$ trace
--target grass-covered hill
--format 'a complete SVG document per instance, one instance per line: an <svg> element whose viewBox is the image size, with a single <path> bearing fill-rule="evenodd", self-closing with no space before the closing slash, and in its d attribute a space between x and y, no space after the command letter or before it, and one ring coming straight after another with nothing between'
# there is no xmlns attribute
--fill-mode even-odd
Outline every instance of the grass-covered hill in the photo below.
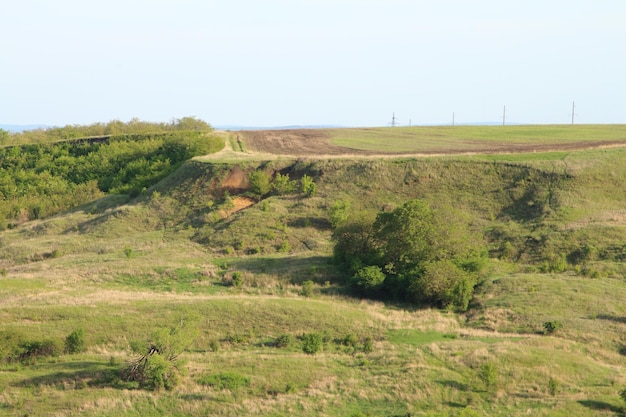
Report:
<svg viewBox="0 0 626 417"><path fill-rule="evenodd" d="M424 158L367 156L295 157L253 152L255 144L242 134L205 131L184 136L215 144L203 154L225 148L217 153L191 159L189 153L160 175L126 176L132 187L100 187L101 176L92 177L94 194L77 202L65 196L67 207L18 219L5 212L5 227L0 236L0 415L69 415L450 416L618 416L624 403L619 394L626 386L624 349L626 324L624 265L626 150L620 147L521 154L450 155ZM372 221L380 212L389 213L414 198L426 202L450 224L465 224L486 253L467 312L381 298L367 300L353 293L347 273L333 262L333 237L339 221ZM121 160L129 149L162 149L159 157L138 156L148 161L175 160L163 144L150 148L156 134L146 133L120 142L60 142L64 155L78 158L75 167L118 145ZM48 148L39 148L39 162L51 176L61 169L63 160ZM127 379L128 364L139 364L143 354L147 359L144 380ZM36 191L27 195L44 203L51 194ZM25 184L16 172L6 176L18 186ZM20 200L2 197L2 210ZM2 152L28 148L14 143ZM381 144L385 142L385 129L379 131ZM176 351L175 362L166 353Z"/></svg>

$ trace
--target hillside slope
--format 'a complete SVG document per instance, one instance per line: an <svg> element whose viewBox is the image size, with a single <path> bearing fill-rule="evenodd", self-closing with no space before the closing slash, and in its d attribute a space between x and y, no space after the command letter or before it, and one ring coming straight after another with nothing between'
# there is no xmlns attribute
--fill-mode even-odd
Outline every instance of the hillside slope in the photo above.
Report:
<svg viewBox="0 0 626 417"><path fill-rule="evenodd" d="M253 153L250 142L238 143L233 133L222 133L229 146L218 154L193 158L137 195L107 195L57 215L22 223L0 233L0 413L35 415L128 415L477 416L614 416L623 404L617 393L626 386L624 347L626 285L624 281L626 198L621 179L626 178L626 150L619 148L509 155L478 155L417 158L340 157L302 158ZM485 239L490 257L467 313L357 298L350 294L346 276L332 263L333 244L329 208L337 201L350 202L350 215L367 219L418 197L434 207L447 207ZM120 370L134 357L130 350L134 340L145 341L156 329L169 328L182 321L192 323L198 334L182 355L187 372L173 390L150 391L123 380ZM20 343L50 339L59 344L77 327L85 330L86 352L21 361L5 360ZM266 172L273 181L283 175L296 183L290 191L259 194L250 180L254 172ZM316 354L304 353L305 334L319 334L322 346ZM316 183L316 194L307 197L298 182L307 175ZM560 328L546 335L545 322Z"/></svg>

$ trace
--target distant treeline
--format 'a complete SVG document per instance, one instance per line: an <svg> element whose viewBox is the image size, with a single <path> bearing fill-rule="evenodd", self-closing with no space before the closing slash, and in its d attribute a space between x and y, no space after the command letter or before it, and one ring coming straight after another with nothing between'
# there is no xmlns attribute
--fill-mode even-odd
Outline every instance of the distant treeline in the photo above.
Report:
<svg viewBox="0 0 626 417"><path fill-rule="evenodd" d="M223 141L211 134L211 126L197 119L186 118L169 125L154 124L136 121L119 125L119 131L124 133L107 136L117 121L105 125L77 126L28 132L16 136L33 139L28 135L33 135L39 139L19 145L0 147L0 229L21 222L46 217L84 204L108 193L137 195L172 172L184 161L194 156L216 152L223 147ZM86 137L104 137L100 140L77 140Z"/></svg>
<svg viewBox="0 0 626 417"><path fill-rule="evenodd" d="M203 131L207 132L212 130L211 126L204 121L193 117L185 117L180 119L174 119L169 123L157 123L142 121L136 118L126 122L115 120L105 123L96 123L88 125L69 125L62 127L45 128L15 133L0 129L0 146L21 145L21 144L53 142L88 137L100 137L127 134L141 134L183 131Z"/></svg>

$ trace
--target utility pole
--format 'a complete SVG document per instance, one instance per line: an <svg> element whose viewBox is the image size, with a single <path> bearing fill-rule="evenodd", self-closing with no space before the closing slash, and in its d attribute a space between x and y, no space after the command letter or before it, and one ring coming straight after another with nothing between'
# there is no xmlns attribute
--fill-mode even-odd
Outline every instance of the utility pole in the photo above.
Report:
<svg viewBox="0 0 626 417"><path fill-rule="evenodd" d="M397 121L395 115L395 111L392 115L391 127L395 127L397 125Z"/></svg>
<svg viewBox="0 0 626 417"><path fill-rule="evenodd" d="M506 106L504 106L503 113L503 118L502 116L503 122L503 126L505 126L506 118Z"/></svg>
<svg viewBox="0 0 626 417"><path fill-rule="evenodd" d="M573 101L572 105L571 124L574 125L575 109L575 101Z"/></svg>

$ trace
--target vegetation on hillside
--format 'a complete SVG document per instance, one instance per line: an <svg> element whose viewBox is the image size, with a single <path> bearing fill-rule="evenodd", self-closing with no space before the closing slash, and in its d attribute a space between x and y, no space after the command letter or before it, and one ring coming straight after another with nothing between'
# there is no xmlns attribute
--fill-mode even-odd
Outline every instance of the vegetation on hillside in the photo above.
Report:
<svg viewBox="0 0 626 417"><path fill-rule="evenodd" d="M184 130L84 141L62 141L35 156L24 157L26 163L41 163L58 178L82 177L97 169L94 157L101 151L108 164L129 152L136 157L91 178L95 192L80 208L54 216L42 211L36 221L12 222L0 235L0 414L152 415L505 416L528 415L595 416L621 413L626 380L624 282L625 196L620 179L626 177L625 151L617 149L552 154L373 160L277 160L239 159L234 163L196 159L172 164L169 175L121 175L127 165L142 157L150 167L164 156L191 157L175 145L159 155L158 150L179 133L202 142L210 135ZM32 186L30 197L50 201L49 195ZM78 169L91 160L91 169ZM140 197L129 201L127 192Z"/></svg>
<svg viewBox="0 0 626 417"><path fill-rule="evenodd" d="M134 117L128 122L116 120L105 123L95 123L87 125L70 125L59 127L43 128L16 133L12 133L0 129L0 146L11 146L38 143L45 143L84 138L101 138L122 135L142 135L168 132L195 131L208 132L212 130L210 124L194 117L184 117L180 119L174 119L169 123L146 122Z"/></svg>
<svg viewBox="0 0 626 417"><path fill-rule="evenodd" d="M194 156L215 152L223 146L222 140L211 135L210 127L202 121L186 118L173 125L155 125L133 121L127 124L108 123L117 126L119 132L146 131L146 133L122 133L101 138L54 141L60 137L64 138L93 133L94 126L53 129L37 132L44 138L39 143L0 147L0 229L30 220L42 218L82 205L110 193L136 196L174 171L185 161ZM32 132L23 134L27 139Z"/></svg>
<svg viewBox="0 0 626 417"><path fill-rule="evenodd" d="M335 259L352 277L351 282L357 291L373 296L386 294L398 300L416 303L431 303L443 307L451 305L463 310L467 308L477 281L477 276L483 263L480 258L486 256L480 237L472 234L465 224L457 221L453 213L446 213L442 210L434 211L422 200L411 200L392 211L379 213L372 224L359 219L351 222L349 218L338 224L333 234Z"/></svg>

